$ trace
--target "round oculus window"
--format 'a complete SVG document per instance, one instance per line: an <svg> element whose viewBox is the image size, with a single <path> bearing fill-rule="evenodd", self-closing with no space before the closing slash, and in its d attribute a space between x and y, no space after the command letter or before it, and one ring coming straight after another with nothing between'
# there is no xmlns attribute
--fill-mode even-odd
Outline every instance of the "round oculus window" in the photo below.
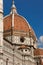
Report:
<svg viewBox="0 0 43 65"><path fill-rule="evenodd" d="M23 37L21 37L20 40L22 42L24 42L25 38Z"/></svg>

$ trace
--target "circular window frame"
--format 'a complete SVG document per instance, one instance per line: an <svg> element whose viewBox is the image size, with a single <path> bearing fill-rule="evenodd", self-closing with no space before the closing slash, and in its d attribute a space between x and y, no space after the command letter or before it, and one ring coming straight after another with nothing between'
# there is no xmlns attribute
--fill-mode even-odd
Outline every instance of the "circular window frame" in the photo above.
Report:
<svg viewBox="0 0 43 65"><path fill-rule="evenodd" d="M25 39L24 37L20 37L20 42L22 42L23 43Z"/></svg>

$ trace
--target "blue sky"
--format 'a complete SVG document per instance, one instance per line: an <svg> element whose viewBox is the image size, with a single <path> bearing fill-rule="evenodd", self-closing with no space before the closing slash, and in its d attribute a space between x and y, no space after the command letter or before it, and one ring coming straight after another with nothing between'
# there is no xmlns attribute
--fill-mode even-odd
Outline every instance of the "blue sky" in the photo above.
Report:
<svg viewBox="0 0 43 65"><path fill-rule="evenodd" d="M40 36L43 36L43 0L15 0L15 4L17 9L17 11L20 15L24 16L32 27L35 32L35 33L38 39ZM12 2L12 0L3 0L4 2L4 16L9 14L11 10Z"/></svg>

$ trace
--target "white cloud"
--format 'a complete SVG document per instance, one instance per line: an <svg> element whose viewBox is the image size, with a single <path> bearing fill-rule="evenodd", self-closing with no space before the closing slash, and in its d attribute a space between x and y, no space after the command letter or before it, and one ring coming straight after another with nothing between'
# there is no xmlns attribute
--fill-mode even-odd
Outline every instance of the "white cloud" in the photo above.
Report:
<svg viewBox="0 0 43 65"><path fill-rule="evenodd" d="M42 44L43 42L43 36L40 36L39 40Z"/></svg>
<svg viewBox="0 0 43 65"><path fill-rule="evenodd" d="M40 48L43 48L43 36L40 36L37 42L37 46Z"/></svg>

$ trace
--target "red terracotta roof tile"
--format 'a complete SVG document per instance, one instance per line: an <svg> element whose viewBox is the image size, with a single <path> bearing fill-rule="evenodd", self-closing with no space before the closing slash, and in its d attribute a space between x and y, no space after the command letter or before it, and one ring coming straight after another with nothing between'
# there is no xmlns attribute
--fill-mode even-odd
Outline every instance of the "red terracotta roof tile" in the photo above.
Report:
<svg viewBox="0 0 43 65"><path fill-rule="evenodd" d="M43 49L36 49L35 51L34 49L34 54L35 56L42 55L43 55Z"/></svg>
<svg viewBox="0 0 43 65"><path fill-rule="evenodd" d="M14 15L14 30L22 31L27 32L29 31L29 27L25 19L21 17L18 15ZM11 29L11 27L12 15L9 16L4 18L4 31L9 30L7 29Z"/></svg>
<svg viewBox="0 0 43 65"><path fill-rule="evenodd" d="M29 32L31 30L31 34L34 39L36 40L36 38L33 30L32 29L33 28L28 27L31 25L28 25L27 21L21 16L17 14L15 14L14 17L14 30L17 31ZM11 25L12 21L12 15L8 15L10 16L6 16L4 19L4 31L11 30L12 24Z"/></svg>

